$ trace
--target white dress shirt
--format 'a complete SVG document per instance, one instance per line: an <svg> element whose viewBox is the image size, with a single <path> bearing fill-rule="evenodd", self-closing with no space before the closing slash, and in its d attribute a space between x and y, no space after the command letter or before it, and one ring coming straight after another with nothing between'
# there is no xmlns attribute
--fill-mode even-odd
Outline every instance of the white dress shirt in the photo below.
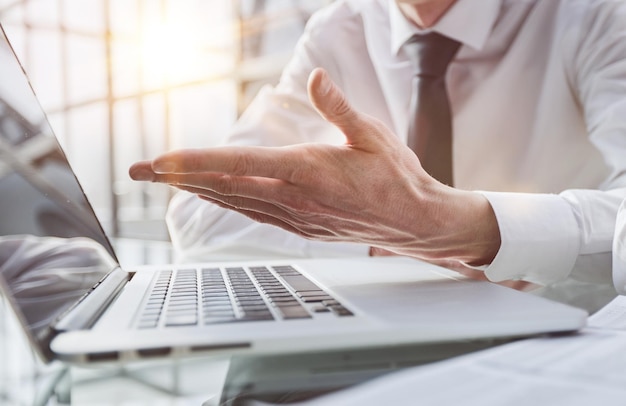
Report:
<svg viewBox="0 0 626 406"><path fill-rule="evenodd" d="M613 278L615 287L618 293L622 295L626 295L626 200L624 200L618 212L613 243L613 258L612 262L613 268Z"/></svg>
<svg viewBox="0 0 626 406"><path fill-rule="evenodd" d="M597 0L458 0L431 29L463 43L446 76L453 115L453 154L455 187L482 192L489 199L498 220L502 241L497 257L484 270L490 280L523 279L545 285L538 293L594 310L615 295L611 278L611 246L617 209L626 196L626 5L623 1ZM228 144L277 146L306 142L344 143L343 134L319 117L308 101L305 83L314 67L323 66L357 109L383 120L402 140L407 136L412 69L402 46L418 29L404 18L393 0L341 0L313 15L277 87L265 87L240 119L229 139ZM332 244L308 241L268 225L255 224L240 215L217 208L182 192L173 199L167 218L175 247L188 259L201 259L212 253L257 256L315 256L367 254L367 247L348 244Z"/></svg>

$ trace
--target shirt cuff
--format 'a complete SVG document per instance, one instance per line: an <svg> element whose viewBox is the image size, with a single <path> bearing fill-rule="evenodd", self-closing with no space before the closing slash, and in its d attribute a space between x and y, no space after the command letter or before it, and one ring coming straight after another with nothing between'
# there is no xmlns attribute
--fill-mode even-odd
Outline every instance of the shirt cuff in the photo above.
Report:
<svg viewBox="0 0 626 406"><path fill-rule="evenodd" d="M566 278L573 268L580 249L580 229L571 207L567 201L558 195L546 194L487 192L481 192L491 204L497 219L501 236L501 247L493 261L485 270L485 274L489 280L496 282L507 280L524 280L543 285L549 284Z"/></svg>

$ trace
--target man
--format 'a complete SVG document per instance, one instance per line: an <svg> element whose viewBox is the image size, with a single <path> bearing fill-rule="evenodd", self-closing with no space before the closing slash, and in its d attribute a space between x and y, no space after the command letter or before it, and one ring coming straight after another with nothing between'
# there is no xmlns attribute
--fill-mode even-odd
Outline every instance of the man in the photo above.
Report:
<svg viewBox="0 0 626 406"><path fill-rule="evenodd" d="M544 286L535 292L595 311L614 295L611 280L611 243L617 208L626 195L626 5L621 1L597 0L518 1L514 0L344 0L335 3L312 18L277 88L261 92L237 125L229 141L235 147L167 153L153 161L138 163L130 169L132 178L168 183L198 195L180 197L172 203L169 220L175 242L190 247L223 241L219 230L228 230L243 244L263 235L265 245L295 247L301 254L321 246L247 223L233 223L201 200L207 200L255 220L282 228L308 240L363 244L358 249L369 246L427 260L459 263L481 270L492 281L523 280ZM404 145L410 125L411 82L414 69L407 47L412 37L433 31L462 43L445 75L452 115L454 188L439 183L424 170L414 153ZM290 146L282 148L252 148L245 145Z"/></svg>

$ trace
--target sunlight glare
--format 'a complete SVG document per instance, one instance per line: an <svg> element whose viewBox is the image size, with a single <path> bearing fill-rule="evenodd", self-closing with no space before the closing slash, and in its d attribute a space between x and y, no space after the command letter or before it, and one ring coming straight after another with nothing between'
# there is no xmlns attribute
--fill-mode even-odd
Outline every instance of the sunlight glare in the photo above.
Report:
<svg viewBox="0 0 626 406"><path fill-rule="evenodd" d="M147 25L142 34L141 43L141 59L143 66L144 77L147 83L167 85L193 80L202 69L201 62L200 36L193 32L191 28L181 23L168 22L164 23Z"/></svg>

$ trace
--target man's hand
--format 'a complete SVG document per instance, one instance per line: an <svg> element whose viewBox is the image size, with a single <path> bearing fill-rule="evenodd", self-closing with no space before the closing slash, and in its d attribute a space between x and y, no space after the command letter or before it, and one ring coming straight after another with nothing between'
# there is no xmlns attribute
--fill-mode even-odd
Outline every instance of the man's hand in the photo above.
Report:
<svg viewBox="0 0 626 406"><path fill-rule="evenodd" d="M480 194L457 190L437 182L423 170L415 154L378 120L354 110L339 89L322 69L317 69L310 75L308 87L310 100L321 115L346 135L346 145L302 144L279 148L257 147L228 147L173 151L150 161L136 163L129 169L132 179L165 183L193 193L220 206L239 212L258 222L272 224L309 239L363 243L401 254L427 259L453 259L475 264L488 264L499 250L500 238L495 216L487 200Z"/></svg>

